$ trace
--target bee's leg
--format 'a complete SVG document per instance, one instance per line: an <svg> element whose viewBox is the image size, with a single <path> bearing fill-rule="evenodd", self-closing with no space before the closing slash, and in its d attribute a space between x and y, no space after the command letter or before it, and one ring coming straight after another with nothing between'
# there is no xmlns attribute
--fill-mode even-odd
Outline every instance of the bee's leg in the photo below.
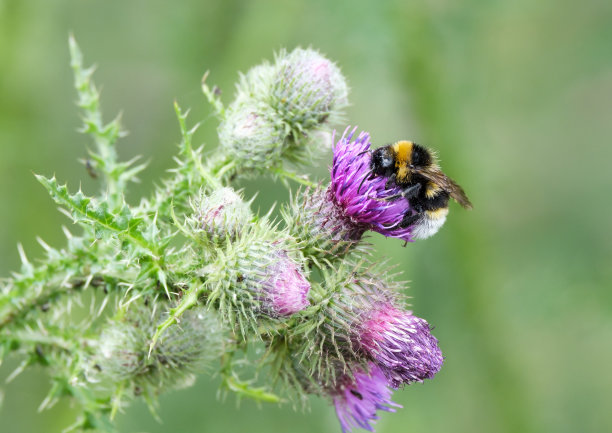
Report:
<svg viewBox="0 0 612 433"><path fill-rule="evenodd" d="M405 228L410 226L416 223L422 218L425 216L422 213L418 213L410 215L409 213L405 214L402 220L399 225L400 228Z"/></svg>
<svg viewBox="0 0 612 433"><path fill-rule="evenodd" d="M416 196L419 192L421 188L421 184L420 183L416 183L416 184L411 186L403 191L401 194L404 198L409 199L410 199Z"/></svg>
<svg viewBox="0 0 612 433"><path fill-rule="evenodd" d="M396 174L394 172L389 178L386 183L385 186L387 189L391 187L395 182L396 178Z"/></svg>
<svg viewBox="0 0 612 433"><path fill-rule="evenodd" d="M402 198L410 199L416 196L419 192L421 188L421 184L417 182L417 184L411 186L405 189L400 193L378 200L381 201L393 201Z"/></svg>
<svg viewBox="0 0 612 433"><path fill-rule="evenodd" d="M394 201L403 197L404 196L400 193L388 197L382 198L371 197L375 199L375 200L383 202L384 201Z"/></svg>

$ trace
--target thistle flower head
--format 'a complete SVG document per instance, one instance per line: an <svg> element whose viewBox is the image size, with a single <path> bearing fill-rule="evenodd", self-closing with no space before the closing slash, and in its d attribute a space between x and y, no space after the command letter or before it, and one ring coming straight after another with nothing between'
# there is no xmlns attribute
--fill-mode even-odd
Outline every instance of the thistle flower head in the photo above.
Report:
<svg viewBox="0 0 612 433"><path fill-rule="evenodd" d="M262 318L275 318L286 317L309 306L307 296L310 286L305 276L303 257L289 239L281 240L267 240L264 232L270 228L258 226L253 227L237 241L227 245L227 249L220 254L216 264L206 267L207 281L211 288L209 302L215 302L224 318L232 328L240 332L242 336L246 336L250 329L255 329Z"/></svg>
<svg viewBox="0 0 612 433"><path fill-rule="evenodd" d="M372 358L357 344L358 334L364 315L373 305L393 301L398 297L394 290L400 286L393 282L385 282L384 277L377 272L375 266L361 262L356 265L343 262L340 266L321 270L321 282L313 284L310 296L313 306L307 313L295 320L294 327L289 329L288 344L291 353L299 354L299 369L315 381L317 386L325 388L333 388L337 382L337 378L363 364ZM288 365L289 371L295 370L296 366Z"/></svg>
<svg viewBox="0 0 612 433"><path fill-rule="evenodd" d="M313 285L312 299L318 307L307 319L319 325L309 331L307 338L295 337L293 343L296 352L305 354L304 368L326 386L334 382L338 369L346 371L355 363L367 359L376 364L387 378L390 386L396 388L401 385L432 378L440 370L443 360L442 354L427 322L400 308L401 296L397 293L402 284L388 279L388 271L381 267L361 264L356 267L341 267L331 272L323 271L323 285Z"/></svg>
<svg viewBox="0 0 612 433"><path fill-rule="evenodd" d="M339 378L337 386L332 392L332 396L336 411L343 433L351 432L353 428L362 428L373 432L371 423L379 418L375 413L379 410L395 412L395 407L402 407L390 400L392 391L388 386L386 378L378 367L370 362L368 373L358 369L352 377L345 375Z"/></svg>
<svg viewBox="0 0 612 433"><path fill-rule="evenodd" d="M362 132L354 139L356 128L351 131L347 128L342 136L335 144L333 162L331 170L330 198L340 211L347 222L355 226L356 230L372 230L389 237L394 237L412 242L411 227L401 228L399 224L406 213L410 211L410 206L407 200L403 199L388 201L387 198L401 192L400 188L394 185L387 186L387 179L383 177L372 177L370 169L370 137L368 133Z"/></svg>
<svg viewBox="0 0 612 433"><path fill-rule="evenodd" d="M414 382L421 382L425 379L431 379L441 368L443 361L443 357L436 338L432 335L430 326L424 319L414 316L411 312L398 309L390 303L382 303L375 306L364 315L357 338L360 346L376 363L394 388Z"/></svg>
<svg viewBox="0 0 612 433"><path fill-rule="evenodd" d="M412 212L408 201L404 199L387 200L402 191L392 183L387 186L387 178L372 176L371 165L370 140L369 134L362 132L355 138L356 127L351 131L347 128L341 138L335 143L333 161L330 173L331 181L328 189L314 188L299 192L291 204L283 208L283 216L293 235L302 242L309 256L319 259L339 258L357 245L366 230L372 230L389 237L395 237L412 242L412 227L399 227L400 223L406 214Z"/></svg>
<svg viewBox="0 0 612 433"><path fill-rule="evenodd" d="M218 241L225 240L226 237L232 239L236 237L253 218L248 202L243 201L239 194L229 187L222 187L206 195L202 190L199 196L191 202L193 213L187 220L187 225L189 229L195 237L204 241Z"/></svg>

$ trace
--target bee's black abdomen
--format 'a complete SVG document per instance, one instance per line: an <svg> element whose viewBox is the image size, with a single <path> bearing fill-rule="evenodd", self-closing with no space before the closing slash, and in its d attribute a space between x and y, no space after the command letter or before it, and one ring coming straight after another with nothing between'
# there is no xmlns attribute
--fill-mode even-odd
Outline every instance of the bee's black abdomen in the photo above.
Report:
<svg viewBox="0 0 612 433"><path fill-rule="evenodd" d="M409 202L412 208L420 212L431 210L435 210L448 207L449 198L450 198L449 194L443 190L439 191L435 196L429 198L422 187L421 193L416 197L412 198Z"/></svg>

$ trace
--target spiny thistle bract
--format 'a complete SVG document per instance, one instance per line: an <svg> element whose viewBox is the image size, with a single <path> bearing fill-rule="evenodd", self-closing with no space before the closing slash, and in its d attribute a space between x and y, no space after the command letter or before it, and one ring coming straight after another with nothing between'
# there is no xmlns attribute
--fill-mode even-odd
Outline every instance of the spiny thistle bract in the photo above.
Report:
<svg viewBox="0 0 612 433"><path fill-rule="evenodd" d="M22 270L2 282L0 297L0 358L14 351L25 359L18 372L35 363L50 369L52 386L41 408L49 407L60 398L69 397L78 403L79 416L72 429L113 432L112 418L132 398L143 397L153 409L157 395L167 389L191 385L194 375L206 367L220 374L223 390L263 402L281 402L284 396L304 402L311 393L327 399L335 406L341 429L346 432L358 427L371 430L378 411L395 411L399 406L391 401L392 389L434 376L442 365L442 354L427 322L403 309L401 292L403 285L395 281L387 265L373 266L361 237L369 230L410 241L411 227L399 228L396 223L410 210L406 200L387 201L398 189L369 175L369 134L348 130L334 145L329 183L314 184L302 174L289 171L309 162L329 145L323 138L348 104L346 81L337 66L314 49L281 50L272 63L265 62L240 76L234 100L225 107L217 92L203 81L202 89L219 118L219 148L207 158L192 142L196 128L187 127L187 114L175 103L181 136L176 169L136 207L125 202L126 187L145 166L119 161L116 143L123 133L117 119L103 123L98 93L74 39L70 38L71 63L84 121L83 131L94 140L89 157L101 183L97 195L74 190L52 178L36 177L81 231L79 235L66 231L67 245L59 251L40 241L47 253L40 263L32 264L21 247ZM270 175L310 185L292 193L291 202L282 206L280 220L251 211L251 201L231 187L236 176ZM93 305L84 322L71 313L71 306L85 296ZM254 362L269 374L243 380L241 366ZM246 353L253 345L266 349L257 361Z"/></svg>

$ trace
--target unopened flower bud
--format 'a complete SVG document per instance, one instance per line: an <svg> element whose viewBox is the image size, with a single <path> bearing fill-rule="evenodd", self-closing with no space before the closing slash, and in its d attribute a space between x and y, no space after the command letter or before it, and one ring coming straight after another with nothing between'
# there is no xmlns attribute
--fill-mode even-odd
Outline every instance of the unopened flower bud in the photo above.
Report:
<svg viewBox="0 0 612 433"><path fill-rule="evenodd" d="M221 146L229 158L236 162L237 172L244 174L252 170L265 171L282 164L284 159L292 163L303 163L324 149L314 137L320 126L327 122L335 123L348 103L346 82L336 65L314 50L298 48L289 53L283 51L278 55L274 64L264 63L251 69L240 78L234 102L230 105L218 130Z"/></svg>
<svg viewBox="0 0 612 433"><path fill-rule="evenodd" d="M315 50L298 48L287 54L281 53L277 60L277 71L274 86L275 108L287 122L293 125L300 125L302 129L309 128L325 121L331 116L335 115L348 104L348 91L346 81L336 65Z"/></svg>
<svg viewBox="0 0 612 433"><path fill-rule="evenodd" d="M186 312L181 318L180 326L172 326L163 335L149 354L151 337L159 324L165 319L165 313L160 309L153 311L143 305L132 306L121 321L110 322L102 332L98 342L97 351L88 362L86 370L88 380L105 386L129 380L134 388L157 393L167 388L181 387L193 381L193 374L205 368L207 364L218 358L222 350L223 328L216 318L215 314L203 307L197 307Z"/></svg>
<svg viewBox="0 0 612 433"><path fill-rule="evenodd" d="M235 238L244 227L252 220L253 216L248 203L243 201L239 194L229 187L224 187L214 191L207 195L202 192L199 197L192 201L193 214L187 219L188 227L194 234L198 238L204 241L213 241L224 240L226 237L231 239Z"/></svg>
<svg viewBox="0 0 612 433"><path fill-rule="evenodd" d="M242 168L262 170L279 162L282 154L284 137L275 122L275 113L268 107L255 101L249 101L234 103L229 107L226 117L219 127L219 137L221 145L229 155L233 157Z"/></svg>

